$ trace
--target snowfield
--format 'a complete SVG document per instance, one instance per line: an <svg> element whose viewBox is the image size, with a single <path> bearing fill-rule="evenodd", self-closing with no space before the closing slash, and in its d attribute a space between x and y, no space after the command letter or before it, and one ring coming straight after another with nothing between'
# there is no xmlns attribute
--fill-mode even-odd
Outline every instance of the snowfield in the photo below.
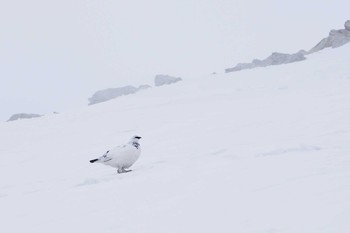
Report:
<svg viewBox="0 0 350 233"><path fill-rule="evenodd" d="M109 232L130 233L177 233L181 232L262 233L350 233L350 65L349 60L350 44L337 49L328 49L313 55L303 62L198 78L186 79L176 84L148 90L71 112L0 124L0 232L13 233L60 233L64 232L105 233ZM134 172L118 175L116 169L98 164L90 164L89 160L103 154L107 149L126 142L135 134L142 136L141 143L142 151L141 158L132 166Z"/></svg>

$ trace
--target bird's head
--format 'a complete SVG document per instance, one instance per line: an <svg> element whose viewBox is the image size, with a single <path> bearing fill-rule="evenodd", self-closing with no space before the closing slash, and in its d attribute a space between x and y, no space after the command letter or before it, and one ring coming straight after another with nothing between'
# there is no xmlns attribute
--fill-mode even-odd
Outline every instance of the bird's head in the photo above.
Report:
<svg viewBox="0 0 350 233"><path fill-rule="evenodd" d="M130 142L138 142L140 138L141 140L141 137L139 136L133 136L130 140Z"/></svg>

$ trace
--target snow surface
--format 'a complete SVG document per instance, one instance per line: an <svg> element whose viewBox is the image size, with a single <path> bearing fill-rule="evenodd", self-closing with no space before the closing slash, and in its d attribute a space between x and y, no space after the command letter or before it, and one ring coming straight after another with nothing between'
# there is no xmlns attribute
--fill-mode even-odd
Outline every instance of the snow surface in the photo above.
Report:
<svg viewBox="0 0 350 233"><path fill-rule="evenodd" d="M52 233L72 232L97 233L113 232L130 233L199 232L276 233L350 233L350 142L350 67L349 62L350 46L346 45L338 49L321 51L303 62L226 74L190 79L175 85L169 85L84 108L74 112L0 124L0 208L0 232ZM132 166L133 172L117 176L115 169L104 166L91 165L88 161L104 153L106 149L127 141L134 133L142 136L141 145L143 150L140 159Z"/></svg>

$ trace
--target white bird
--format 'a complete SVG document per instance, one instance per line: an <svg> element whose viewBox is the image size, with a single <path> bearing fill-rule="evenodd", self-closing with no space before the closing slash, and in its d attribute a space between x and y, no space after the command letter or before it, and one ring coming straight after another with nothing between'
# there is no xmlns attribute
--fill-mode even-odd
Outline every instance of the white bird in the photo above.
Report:
<svg viewBox="0 0 350 233"><path fill-rule="evenodd" d="M141 137L139 136L133 136L127 144L120 146L118 146L106 152L105 154L100 157L96 159L90 160L90 163L94 163L97 162L114 167L118 169L118 173L123 173L133 171L131 170L125 170L128 168L132 166L136 161L139 157L141 153L141 148L139 142L138 142Z"/></svg>

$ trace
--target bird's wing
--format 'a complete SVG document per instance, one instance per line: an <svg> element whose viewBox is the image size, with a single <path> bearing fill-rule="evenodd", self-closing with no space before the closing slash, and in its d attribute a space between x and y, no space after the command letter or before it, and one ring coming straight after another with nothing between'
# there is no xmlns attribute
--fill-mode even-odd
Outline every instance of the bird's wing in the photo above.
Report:
<svg viewBox="0 0 350 233"><path fill-rule="evenodd" d="M110 152L108 151L100 157L97 159L101 162L107 162L113 159L110 157L109 157L108 153Z"/></svg>

